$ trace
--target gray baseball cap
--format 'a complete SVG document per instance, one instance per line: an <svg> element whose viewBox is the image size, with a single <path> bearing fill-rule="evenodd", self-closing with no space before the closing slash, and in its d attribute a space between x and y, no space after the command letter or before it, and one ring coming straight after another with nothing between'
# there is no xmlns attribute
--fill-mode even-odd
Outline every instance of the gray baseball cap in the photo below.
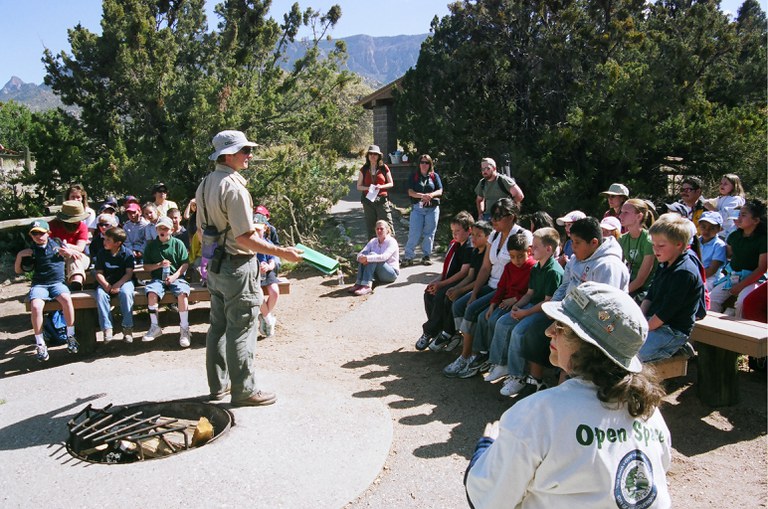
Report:
<svg viewBox="0 0 768 509"><path fill-rule="evenodd" d="M637 355L648 334L648 323L639 307L627 293L610 285L594 282L585 282L569 292L563 301L553 302L545 302L542 306L543 311L552 318L570 327L579 338L597 347L615 363L630 372L641 372L642 364Z"/></svg>

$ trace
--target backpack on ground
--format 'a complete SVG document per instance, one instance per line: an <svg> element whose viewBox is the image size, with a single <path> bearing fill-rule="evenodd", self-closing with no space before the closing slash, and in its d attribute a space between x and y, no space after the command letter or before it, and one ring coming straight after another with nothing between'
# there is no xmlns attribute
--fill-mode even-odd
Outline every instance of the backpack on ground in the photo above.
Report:
<svg viewBox="0 0 768 509"><path fill-rule="evenodd" d="M62 310L57 310L47 313L44 317L42 330L44 339L49 346L55 346L65 344L67 343L67 339L66 322Z"/></svg>

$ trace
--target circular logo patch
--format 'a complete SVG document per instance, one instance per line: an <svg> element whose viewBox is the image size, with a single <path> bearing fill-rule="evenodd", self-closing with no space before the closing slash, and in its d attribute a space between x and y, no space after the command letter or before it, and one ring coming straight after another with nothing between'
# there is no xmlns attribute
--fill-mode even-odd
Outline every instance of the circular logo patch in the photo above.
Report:
<svg viewBox="0 0 768 509"><path fill-rule="evenodd" d="M615 499L618 507L622 509L646 509L654 502L657 496L657 489L654 483L652 464L648 457L639 449L635 449L624 456L620 462L616 474L614 492Z"/></svg>

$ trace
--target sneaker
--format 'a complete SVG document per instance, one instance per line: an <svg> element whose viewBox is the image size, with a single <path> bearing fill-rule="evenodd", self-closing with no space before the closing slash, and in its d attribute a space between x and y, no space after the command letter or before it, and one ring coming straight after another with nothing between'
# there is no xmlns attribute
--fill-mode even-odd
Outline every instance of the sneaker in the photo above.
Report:
<svg viewBox="0 0 768 509"><path fill-rule="evenodd" d="M508 367L505 365L498 364L500 365L492 365L492 366L488 374L484 377L484 381L489 382L494 382L508 375Z"/></svg>
<svg viewBox="0 0 768 509"><path fill-rule="evenodd" d="M408 267L412 265L413 265L413 260L408 258L404 258L400 263L400 266L403 267Z"/></svg>
<svg viewBox="0 0 768 509"><path fill-rule="evenodd" d="M462 378L470 378L476 375L480 371L480 367L485 361L483 358L484 355L487 361L487 354L480 353L472 356L469 363L461 370L456 374L457 377Z"/></svg>
<svg viewBox="0 0 768 509"><path fill-rule="evenodd" d="M366 295L372 293L372 288L369 286L361 286L359 289L354 292L355 297L356 296L361 296Z"/></svg>
<svg viewBox="0 0 768 509"><path fill-rule="evenodd" d="M190 345L190 332L189 327L180 327L180 334L179 345L183 348L188 348Z"/></svg>
<svg viewBox="0 0 768 509"><path fill-rule="evenodd" d="M458 332L451 337L449 341L446 345L444 349L449 352L454 349L463 342L463 335Z"/></svg>
<svg viewBox="0 0 768 509"><path fill-rule="evenodd" d="M49 356L47 346L45 345L38 345L36 349L36 352L35 357L38 362L43 362L49 360Z"/></svg>
<svg viewBox="0 0 768 509"><path fill-rule="evenodd" d="M347 292L351 294L353 294L359 289L363 286L362 285L356 284L347 289Z"/></svg>
<svg viewBox="0 0 768 509"><path fill-rule="evenodd" d="M73 354L77 354L79 350L79 344L74 335L67 337L67 349L69 353Z"/></svg>
<svg viewBox="0 0 768 509"><path fill-rule="evenodd" d="M123 341L127 343L131 343L133 342L133 338L132 333L133 335L133 330L132 328L124 327L123 330Z"/></svg>
<svg viewBox="0 0 768 509"><path fill-rule="evenodd" d="M265 337L273 337L276 323L276 317L271 314L264 319L265 325Z"/></svg>
<svg viewBox="0 0 768 509"><path fill-rule="evenodd" d="M548 386L542 381L537 380L529 375L525 379L525 387L519 391L517 399L518 401L530 395L548 388Z"/></svg>
<svg viewBox="0 0 768 509"><path fill-rule="evenodd" d="M432 265L432 262L429 256L424 256L422 259L422 264L426 266L428 266Z"/></svg>
<svg viewBox="0 0 768 509"><path fill-rule="evenodd" d="M517 394L526 386L525 379L515 376L510 376L504 383L499 393L503 396L511 397Z"/></svg>
<svg viewBox="0 0 768 509"><path fill-rule="evenodd" d="M163 334L162 328L158 325L151 325L149 330L142 338L142 342L150 342L155 340L155 339Z"/></svg>
<svg viewBox="0 0 768 509"><path fill-rule="evenodd" d="M420 351L422 351L426 349L429 345L432 339L428 334L425 333L421 335L421 336L417 341L415 345L415 348Z"/></svg>
<svg viewBox="0 0 768 509"><path fill-rule="evenodd" d="M473 368L477 368L478 371L483 372L487 371L490 367L489 358L488 352L480 352L474 356L474 359L472 365Z"/></svg>
<svg viewBox="0 0 768 509"><path fill-rule="evenodd" d="M260 335L262 336L266 336L266 322L262 314L258 314L258 321L259 325L258 330Z"/></svg>
<svg viewBox="0 0 768 509"><path fill-rule="evenodd" d="M444 349L449 342L452 337L443 331L439 334L429 346L430 350L436 352Z"/></svg>
<svg viewBox="0 0 768 509"><path fill-rule="evenodd" d="M466 358L459 356L456 360L447 366L443 370L443 374L447 377L452 378L457 377L460 372L464 370L468 366L472 359L473 358Z"/></svg>
<svg viewBox="0 0 768 509"><path fill-rule="evenodd" d="M105 342L109 342L113 341L113 330L112 328L108 328L103 330L104 340Z"/></svg>

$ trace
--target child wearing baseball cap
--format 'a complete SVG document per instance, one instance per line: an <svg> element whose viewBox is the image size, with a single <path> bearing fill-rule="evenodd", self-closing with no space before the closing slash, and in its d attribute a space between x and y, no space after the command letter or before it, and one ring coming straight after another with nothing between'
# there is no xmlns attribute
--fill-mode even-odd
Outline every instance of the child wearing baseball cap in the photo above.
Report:
<svg viewBox="0 0 768 509"><path fill-rule="evenodd" d="M79 345L75 337L74 320L74 311L69 288L64 284L65 276L65 260L61 253L62 246L53 239L49 238L50 232L49 224L44 220L34 220L29 227L29 235L32 241L32 247L24 249L17 254L14 268L17 275L32 270L32 284L27 298L30 302L31 319L36 345L36 358L40 363L49 360L49 353L43 337L43 309L46 301L55 300L60 304L66 321L67 339L67 348L70 353L77 353Z"/></svg>
<svg viewBox="0 0 768 509"><path fill-rule="evenodd" d="M712 285L717 278L715 277L727 262L727 251L725 241L717 235L722 230L723 219L719 212L713 211L707 211L701 214L698 224L700 234L699 239L702 258L702 263L705 269L708 290L712 291Z"/></svg>

